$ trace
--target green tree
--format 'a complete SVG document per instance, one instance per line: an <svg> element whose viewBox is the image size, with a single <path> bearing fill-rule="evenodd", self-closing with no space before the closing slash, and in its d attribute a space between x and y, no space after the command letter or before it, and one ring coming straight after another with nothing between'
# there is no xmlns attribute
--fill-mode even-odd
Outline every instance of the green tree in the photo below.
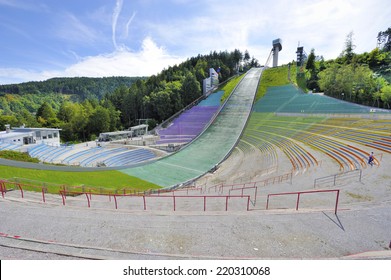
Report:
<svg viewBox="0 0 391 280"><path fill-rule="evenodd" d="M153 92L150 96L150 101L152 106L154 110L155 115L154 115L159 121L164 120L171 116L173 111L170 97L169 92L162 90L157 92Z"/></svg>
<svg viewBox="0 0 391 280"><path fill-rule="evenodd" d="M374 98L373 94L377 91L377 81L369 67L361 65L356 66L351 64L340 65L334 62L330 67L319 73L320 78L319 83L320 89L328 95L338 98L343 98L349 101L370 105L373 103Z"/></svg>
<svg viewBox="0 0 391 280"><path fill-rule="evenodd" d="M389 110L391 107L390 108L391 98L391 85L386 85L388 86L384 86L381 90L381 99L387 107Z"/></svg>
<svg viewBox="0 0 391 280"><path fill-rule="evenodd" d="M36 118L26 109L21 110L16 116L18 119L18 123L21 124L25 124L26 127L40 127L40 125Z"/></svg>
<svg viewBox="0 0 391 280"><path fill-rule="evenodd" d="M19 123L17 118L15 116L11 115L0 115L0 126L1 130L5 130L5 125L8 124L12 127L18 126Z"/></svg>
<svg viewBox="0 0 391 280"><path fill-rule="evenodd" d="M97 107L92 113L89 117L88 122L88 133L89 131L88 138L89 138L94 135L97 136L98 134L102 132L106 132L110 131L110 114L108 109L104 108L101 106L97 106Z"/></svg>
<svg viewBox="0 0 391 280"><path fill-rule="evenodd" d="M56 117L55 113L52 108L49 104L49 103L45 101L38 110L36 114L37 118L40 117L44 119L44 120L48 120L48 119Z"/></svg>
<svg viewBox="0 0 391 280"><path fill-rule="evenodd" d="M198 98L202 95L201 90L200 84L192 73L188 72L185 77L182 83L182 86L183 98L182 98L184 106L188 105L189 104Z"/></svg>
<svg viewBox="0 0 391 280"><path fill-rule="evenodd" d="M307 69L309 75L308 76L306 84L307 88L311 90L317 90L319 89L317 72L316 61L315 50L313 49L311 49L311 51L308 57L306 64L306 71Z"/></svg>
<svg viewBox="0 0 391 280"><path fill-rule="evenodd" d="M113 131L117 130L121 127L120 120L120 116L121 112L118 110L116 110L115 106L108 100L106 100L102 102L102 106L106 109L108 110L109 114L110 121L109 122L109 131Z"/></svg>
<svg viewBox="0 0 391 280"><path fill-rule="evenodd" d="M342 57L344 58L344 62L349 64L350 63L351 63L355 54L353 52L356 46L354 45L353 40L353 32L350 32L347 36L345 42L345 48L342 53Z"/></svg>

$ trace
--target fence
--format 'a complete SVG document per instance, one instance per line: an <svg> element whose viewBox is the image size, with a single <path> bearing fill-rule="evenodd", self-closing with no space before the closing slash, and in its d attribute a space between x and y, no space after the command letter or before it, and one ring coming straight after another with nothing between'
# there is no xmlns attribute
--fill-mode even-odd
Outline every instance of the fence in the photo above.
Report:
<svg viewBox="0 0 391 280"><path fill-rule="evenodd" d="M314 187L315 189L317 185L322 185L332 183L334 187L335 186L336 186L338 179L339 181L347 179L358 178L359 182L361 182L362 176L362 170L360 169L355 169L357 170L353 170L342 173L340 173L324 177L318 178L314 180Z"/></svg>
<svg viewBox="0 0 391 280"><path fill-rule="evenodd" d="M178 211L178 201L184 200L189 206L186 208L196 207L197 209L205 211L210 210L207 206L212 204L207 202L213 200L222 200L222 203L213 204L214 208L219 208L218 212L222 210L227 211L231 208L239 207L241 209L248 211L250 210L250 195L202 195L202 188L189 188L181 190L169 191L160 190L156 191L152 190L143 192L136 192L123 189L121 194L117 191L109 192L102 194L92 189L86 190L82 187L75 187L63 186L58 193L61 197L60 201L53 196L51 196L52 203L54 198L56 203L62 203L64 206L68 204L73 205L66 201L71 200L74 206L81 206L85 205L91 209L94 203L104 203L103 208L119 208L119 198L125 199L124 204L135 206L139 205L139 210L148 210L157 204L164 209L171 209L174 211ZM25 198L25 189L31 190L35 193L42 192L42 200L45 204L47 201L46 197L47 189L46 187L7 181L8 180L0 180L0 189L3 199L7 192L16 191L20 191L20 198ZM243 200L231 206L231 199L236 199L234 198ZM135 203L131 200L139 198L143 202L139 204ZM31 200L37 200L37 196L30 195ZM196 195L189 195L190 192L197 193ZM151 200L154 200L149 204L147 202ZM159 203L155 202L159 199ZM180 193L178 196L176 193Z"/></svg>
<svg viewBox="0 0 391 280"><path fill-rule="evenodd" d="M47 188L44 186L39 186L28 184L23 184L15 182L4 180L0 180L0 190L4 199L5 195L8 191L17 189L20 191L21 197L22 198L24 198L24 189L32 190L33 191L42 193L42 201L46 203L45 193L47 193Z"/></svg>
<svg viewBox="0 0 391 280"><path fill-rule="evenodd" d="M230 199L235 198L244 198L246 202L246 211L250 211L250 196L246 195L231 195L219 196L215 195L211 196L207 195L153 195L152 194L148 195L121 194L103 195L94 194L90 193L77 192L63 191L63 190L59 192L62 197L62 203L65 207L66 201L68 196L75 197L86 197L87 207L91 209L91 203L93 195L96 196L104 196L109 198L109 202L111 202L111 196L114 200L114 205L115 209L119 209L119 203L118 198L138 198L142 199L142 210L148 210L148 205L147 201L150 199L157 199L162 200L164 199L168 201L171 200L172 205L170 208L174 211L178 211L177 203L178 199L189 199L193 201L202 199L203 211L207 211L207 199L221 199L225 200L225 206L224 210L228 211Z"/></svg>
<svg viewBox="0 0 391 280"><path fill-rule="evenodd" d="M264 187L266 186L284 182L289 181L291 185L292 184L293 174L292 172L259 181L255 181L246 183L228 184L223 183L212 186L208 188L208 193L209 191L214 189L215 192L223 193L225 189L228 189L228 191L236 189L245 189L251 187Z"/></svg>
<svg viewBox="0 0 391 280"><path fill-rule="evenodd" d="M299 209L300 197L303 194L323 193L330 192L336 192L336 200L334 209L334 213L337 214L338 204L339 200L339 196L340 190L337 189L333 190L320 190L312 191L292 192L282 193L268 194L267 198L266 209L267 211L269 207L269 198L272 196L276 196L293 195L297 195L296 206L296 210L298 210Z"/></svg>

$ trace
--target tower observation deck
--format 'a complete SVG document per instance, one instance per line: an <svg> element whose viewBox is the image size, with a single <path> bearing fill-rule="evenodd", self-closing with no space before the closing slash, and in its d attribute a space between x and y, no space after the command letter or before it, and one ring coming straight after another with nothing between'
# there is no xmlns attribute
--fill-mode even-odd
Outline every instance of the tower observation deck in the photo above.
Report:
<svg viewBox="0 0 391 280"><path fill-rule="evenodd" d="M272 51L273 53L273 67L277 67L278 65L278 54L282 49L282 40L279 38L272 41L273 47Z"/></svg>

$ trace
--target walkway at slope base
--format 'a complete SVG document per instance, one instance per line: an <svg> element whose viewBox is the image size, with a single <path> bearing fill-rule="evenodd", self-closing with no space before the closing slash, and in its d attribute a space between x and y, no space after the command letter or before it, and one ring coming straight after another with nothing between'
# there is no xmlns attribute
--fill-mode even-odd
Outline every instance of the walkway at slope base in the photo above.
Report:
<svg viewBox="0 0 391 280"><path fill-rule="evenodd" d="M223 160L234 147L244 128L250 113L260 77L262 72L261 68L256 69L252 69L245 75L212 124L193 142L185 148L174 154L150 164L142 166L120 170L122 172L154 183L164 187L171 187L198 177L206 173Z"/></svg>

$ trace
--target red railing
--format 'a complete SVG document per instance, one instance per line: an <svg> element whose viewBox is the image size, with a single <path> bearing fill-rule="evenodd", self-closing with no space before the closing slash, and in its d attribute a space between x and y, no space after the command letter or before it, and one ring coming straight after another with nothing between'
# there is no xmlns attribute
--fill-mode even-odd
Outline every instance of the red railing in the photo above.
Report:
<svg viewBox="0 0 391 280"><path fill-rule="evenodd" d="M317 193L336 192L336 200L334 209L334 213L337 214L339 200L339 196L340 190L338 189L334 189L336 190L320 190L310 191L292 192L282 193L268 194L267 198L266 209L267 211L269 207L269 198L272 196L294 195L297 195L296 208L297 211L299 208L300 196L303 194Z"/></svg>
<svg viewBox="0 0 391 280"><path fill-rule="evenodd" d="M212 198L225 199L225 211L228 211L229 199L234 198L246 198L246 210L249 211L250 205L250 196L246 195L227 195L223 196L195 195L142 195L124 194L120 194L104 195L81 192L77 192L67 191L61 190L60 193L62 197L62 203L65 207L66 203L67 196L73 196L71 197L79 196L83 196L85 195L87 203L87 207L91 208L92 195L97 196L104 196L109 197L109 201L111 201L111 195L114 199L115 209L119 209L118 197L138 197L143 199L143 210L147 210L147 198L168 199L172 199L172 207L173 211L177 211L177 200L183 198L194 199L203 199L203 211L207 211L207 200Z"/></svg>
<svg viewBox="0 0 391 280"><path fill-rule="evenodd" d="M23 188L24 186L29 188L31 189L35 189L40 190L38 191L42 193L42 200L45 204L46 201L45 196L46 191L47 193L47 188L43 186L39 186L27 184L23 184L15 182L13 182L5 180L0 180L0 188L2 195L3 199L5 196L6 191L7 193L7 185L11 185L14 186L10 188L14 189L18 188L21 194L21 198L24 198L24 192Z"/></svg>
<svg viewBox="0 0 391 280"><path fill-rule="evenodd" d="M281 183L285 181L290 181L290 183L292 183L293 173L291 172L285 174L266 179L260 181L256 181L244 183L229 184L225 184L223 183L212 186L207 189L209 193L213 188L215 192L223 193L222 192L227 189L229 190L246 188L257 187L266 186L274 184Z"/></svg>
<svg viewBox="0 0 391 280"><path fill-rule="evenodd" d="M239 192L241 193L241 197L243 197L245 195L244 192L246 190L254 190L254 204L255 204L257 199L258 187L254 186L252 187L235 188L229 190L228 195L231 196L231 193L234 192ZM250 195L249 195L250 197L252 196Z"/></svg>

